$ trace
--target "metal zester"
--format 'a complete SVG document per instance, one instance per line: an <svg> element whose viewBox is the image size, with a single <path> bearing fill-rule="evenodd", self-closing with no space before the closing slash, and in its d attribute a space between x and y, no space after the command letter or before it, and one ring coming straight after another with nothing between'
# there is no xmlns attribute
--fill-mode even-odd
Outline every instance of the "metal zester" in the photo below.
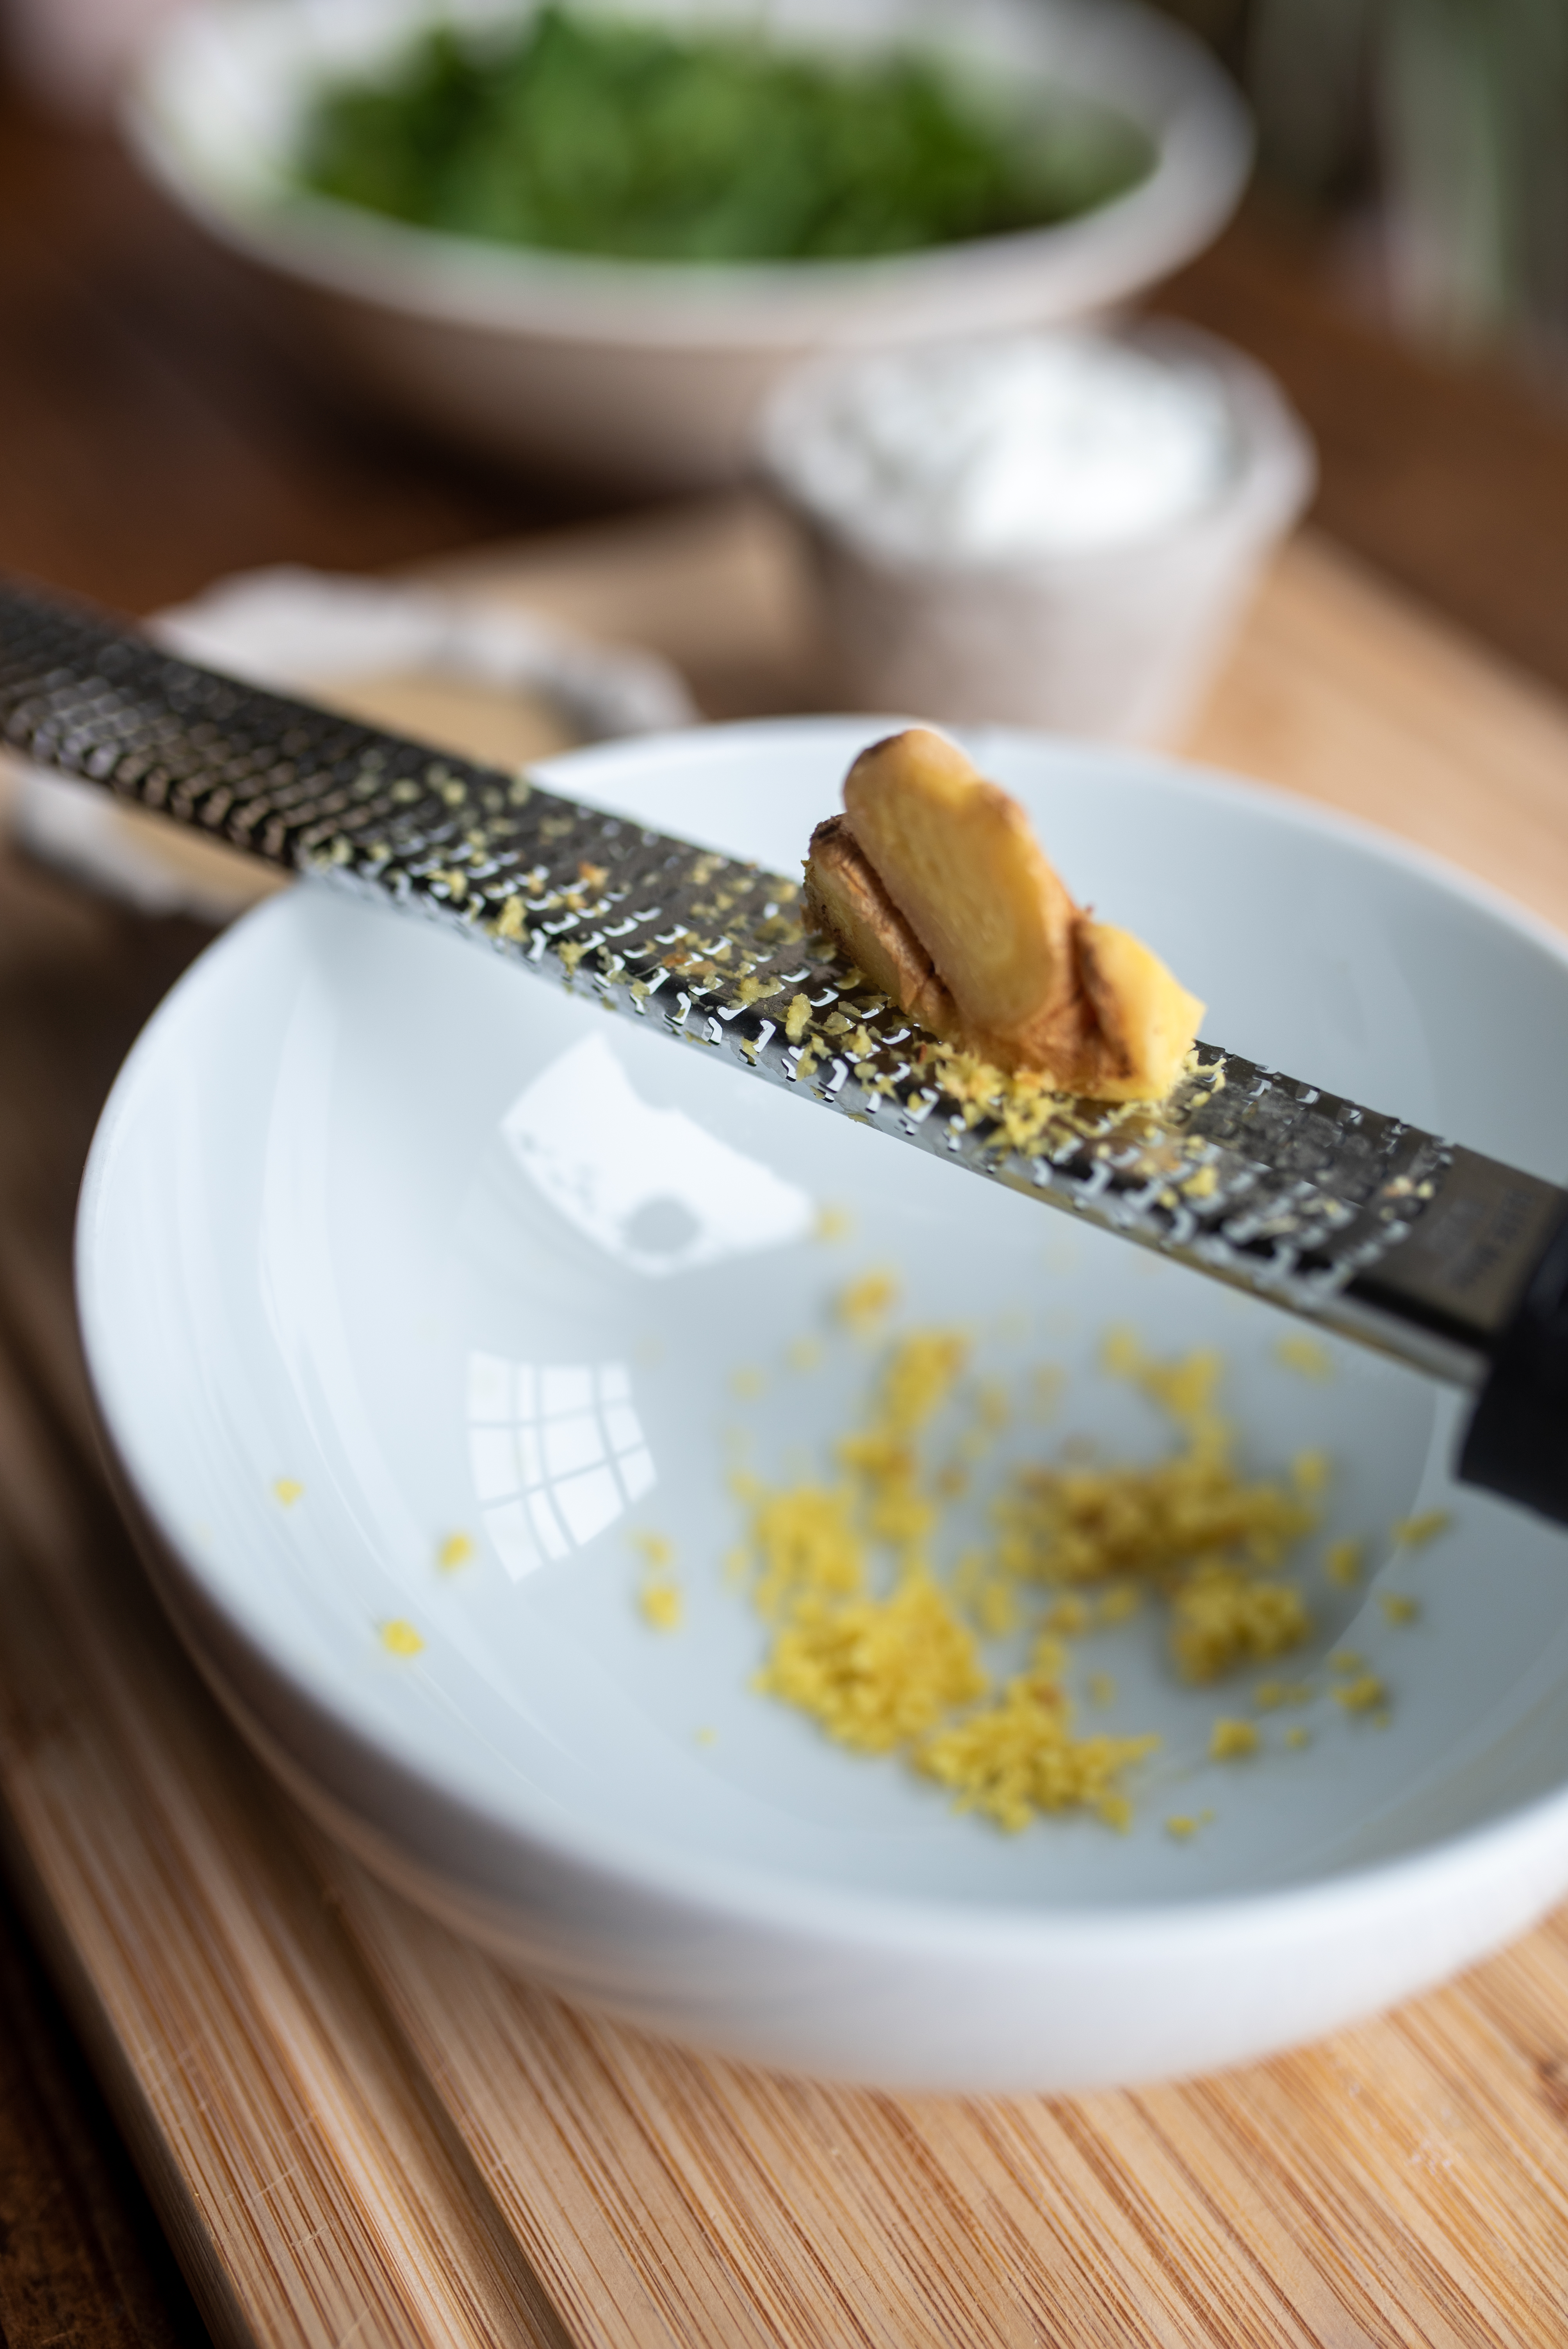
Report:
<svg viewBox="0 0 1568 2349"><path fill-rule="evenodd" d="M531 784L191 666L88 611L12 585L0 587L0 732L9 749L286 867L373 893L483 941L531 971L972 1173L1011 1185L1478 1392L1459 1474L1568 1523L1568 1192L1204 1042L1171 1098L1151 1109L986 1093L963 1062L939 1051L798 921L796 883L561 798Z"/></svg>

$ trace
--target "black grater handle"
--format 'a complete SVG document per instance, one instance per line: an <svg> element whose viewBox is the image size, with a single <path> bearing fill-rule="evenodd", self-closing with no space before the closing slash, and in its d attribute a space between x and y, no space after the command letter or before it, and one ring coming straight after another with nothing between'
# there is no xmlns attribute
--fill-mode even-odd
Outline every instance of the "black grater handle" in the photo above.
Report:
<svg viewBox="0 0 1568 2349"><path fill-rule="evenodd" d="M1468 1427L1458 1464L1460 1480L1490 1490L1559 1523L1568 1524L1568 1216L1558 1223L1525 1287L1512 1319L1492 1348L1491 1369Z"/></svg>

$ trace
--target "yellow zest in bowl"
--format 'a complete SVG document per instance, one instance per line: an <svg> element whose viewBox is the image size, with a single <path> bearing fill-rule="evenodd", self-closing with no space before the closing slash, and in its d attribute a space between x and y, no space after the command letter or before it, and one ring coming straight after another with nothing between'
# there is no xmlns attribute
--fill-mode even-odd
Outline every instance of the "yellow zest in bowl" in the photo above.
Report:
<svg viewBox="0 0 1568 2349"><path fill-rule="evenodd" d="M645 1585L639 1595L639 1605L644 1617L651 1628L663 1631L674 1630L679 1627L682 1615L682 1600L678 1587L673 1583L661 1581Z"/></svg>
<svg viewBox="0 0 1568 2349"><path fill-rule="evenodd" d="M886 1753L935 1728L949 1710L987 1692L974 1633L957 1619L938 1586L922 1577L912 1576L884 1599L851 1594L834 1599L808 1591L797 1600L755 1685L813 1714L840 1744L862 1752Z"/></svg>
<svg viewBox="0 0 1568 2349"><path fill-rule="evenodd" d="M1421 1547L1436 1538L1449 1528L1451 1519L1449 1513L1442 1509L1435 1509L1410 1516L1396 1524L1391 1530L1391 1537L1397 1547L1407 1548Z"/></svg>
<svg viewBox="0 0 1568 2349"><path fill-rule="evenodd" d="M1023 1828L1034 1815L1087 1806L1118 1829L1130 1824L1132 1806L1118 1783L1128 1767L1158 1748L1158 1736L1072 1738L1072 1705L1055 1682L1039 1674L1026 1674L1011 1679L999 1701L926 1741L913 1754L917 1768L954 1791L956 1809L978 1811L1011 1833Z"/></svg>
<svg viewBox="0 0 1568 2349"><path fill-rule="evenodd" d="M1311 1625L1301 1594L1289 1586L1264 1579L1212 1557L1202 1560L1173 1595L1171 1646L1186 1678L1200 1682L1214 1681L1239 1665L1268 1660L1302 1643Z"/></svg>
<svg viewBox="0 0 1568 2349"><path fill-rule="evenodd" d="M867 1337L874 1334L898 1299L898 1283L892 1274L883 1271L872 1271L847 1286L836 1299L835 1309L838 1319L857 1335Z"/></svg>
<svg viewBox="0 0 1568 2349"><path fill-rule="evenodd" d="M989 1509L990 1537L944 1571L937 1559L944 1510L968 1481L953 1475L952 1445L934 1443L935 1423L956 1408L994 1439L1008 1415L1001 1391L969 1380L967 1340L951 1330L908 1333L884 1350L864 1422L840 1438L830 1475L776 1487L746 1470L731 1480L748 1518L750 1594L770 1633L756 1688L808 1713L833 1741L861 1754L896 1754L950 1790L956 1806L1015 1832L1038 1815L1084 1809L1119 1827L1131 1815L1124 1778L1159 1744L1157 1737L1076 1734L1068 1641L1126 1620L1147 1599L1165 1604L1171 1657L1181 1677L1203 1683L1297 1646L1311 1630L1304 1600L1279 1572L1292 1548L1316 1523L1307 1498L1287 1479L1248 1479L1236 1465L1234 1432L1215 1405L1221 1362L1210 1352L1159 1361L1124 1330L1108 1341L1106 1368L1134 1384L1175 1426L1175 1448L1154 1465L1024 1463L1004 1473ZM988 1665L984 1643L1022 1634L1030 1645L1025 1670ZM1218 1724L1225 1758L1256 1749L1257 1731L1242 1722ZM1090 1673L1084 1683L1092 1702L1110 1703L1116 1688L1107 1674Z"/></svg>
<svg viewBox="0 0 1568 2349"><path fill-rule="evenodd" d="M1345 1538L1331 1544L1325 1555L1325 1572L1331 1582L1341 1588L1351 1588L1360 1580L1363 1570L1365 1551L1364 1544L1353 1538Z"/></svg>
<svg viewBox="0 0 1568 2349"><path fill-rule="evenodd" d="M1272 1711L1283 1706L1304 1704L1311 1701L1313 1694L1312 1687L1306 1682L1289 1682L1271 1678L1258 1683L1253 1693L1253 1702L1258 1711Z"/></svg>
<svg viewBox="0 0 1568 2349"><path fill-rule="evenodd" d="M638 1530L629 1536L630 1543L643 1561L642 1580L635 1603L648 1627L665 1633L679 1629L684 1611L682 1593L672 1570L675 1555L673 1545L665 1537L653 1531Z"/></svg>
<svg viewBox="0 0 1568 2349"><path fill-rule="evenodd" d="M1303 1495L1315 1495L1325 1491L1330 1477L1326 1456L1319 1451L1308 1450L1296 1454L1291 1464L1292 1483L1295 1490Z"/></svg>
<svg viewBox="0 0 1568 2349"><path fill-rule="evenodd" d="M1343 1682L1333 1692L1336 1702L1347 1712L1357 1713L1376 1712L1387 1702L1387 1692L1384 1683L1375 1673L1361 1671L1354 1678Z"/></svg>

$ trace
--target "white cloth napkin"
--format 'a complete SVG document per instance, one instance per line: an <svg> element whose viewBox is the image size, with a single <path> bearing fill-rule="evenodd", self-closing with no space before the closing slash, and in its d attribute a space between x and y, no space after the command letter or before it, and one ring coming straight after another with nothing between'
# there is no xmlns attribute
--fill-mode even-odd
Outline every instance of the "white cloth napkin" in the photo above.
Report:
<svg viewBox="0 0 1568 2349"><path fill-rule="evenodd" d="M314 683L419 671L552 703L577 738L594 741L696 723L697 714L681 678L665 661L639 648L593 643L525 610L402 585L278 565L222 580L195 601L158 615L149 631L172 652L258 684L308 694ZM207 920L224 921L277 885L281 876L232 851L113 800L96 787L21 765L10 796L10 822L28 851L151 913L187 912Z"/></svg>

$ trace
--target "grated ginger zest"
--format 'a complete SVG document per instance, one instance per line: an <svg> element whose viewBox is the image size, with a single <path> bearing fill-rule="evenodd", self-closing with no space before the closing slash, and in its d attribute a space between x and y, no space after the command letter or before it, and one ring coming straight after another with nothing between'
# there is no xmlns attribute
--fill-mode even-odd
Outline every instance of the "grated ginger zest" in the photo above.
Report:
<svg viewBox="0 0 1568 2349"><path fill-rule="evenodd" d="M886 1599L858 1596L837 1605L812 1593L799 1602L790 1621L779 1634L756 1685L813 1715L837 1742L860 1752L886 1753L930 1732L947 1712L985 1694L990 1685L979 1660L974 1634L957 1619L940 1588L925 1576L912 1576Z"/></svg>
<svg viewBox="0 0 1568 2349"><path fill-rule="evenodd" d="M1316 1520L1305 1495L1287 1478L1245 1482L1233 1464L1234 1433L1216 1407L1221 1360L1208 1351L1156 1361L1126 1332L1111 1333L1105 1366L1134 1382L1177 1426L1178 1448L1153 1466L1026 1467L1013 1471L993 1509L998 1535L991 1548L966 1550L945 1578L931 1564L944 1503L963 1483L923 1458L923 1441L961 1392L970 1349L960 1332L926 1330L907 1334L885 1352L866 1422L836 1445L838 1481L775 1489L750 1476L734 1482L748 1512L752 1597L771 1634L757 1688L806 1713L831 1740L862 1754L901 1753L913 1768L951 1790L955 1805L1014 1833L1037 1816L1079 1807L1119 1827L1131 1816L1122 1778L1160 1743L1156 1736L1074 1736L1063 1640L1126 1619L1148 1591L1168 1602L1171 1656L1182 1676L1200 1683L1284 1653L1307 1637L1311 1622L1299 1594L1274 1570ZM995 1694L980 1642L1027 1630L1034 1662ZM994 1387L969 1398L981 1426L996 1426L1004 1413ZM1246 1725L1236 1724L1231 1752L1242 1751Z"/></svg>
<svg viewBox="0 0 1568 2349"><path fill-rule="evenodd" d="M1288 1585L1252 1576L1217 1558L1206 1558L1177 1587L1172 1599L1171 1649L1181 1671L1190 1681L1205 1684L1243 1665L1271 1660L1301 1644L1310 1631L1310 1619L1299 1593Z"/></svg>
<svg viewBox="0 0 1568 2349"><path fill-rule="evenodd" d="M1019 1832L1037 1813L1055 1813L1076 1807L1088 1808L1114 1827L1124 1828L1130 1822L1130 1804L1118 1784L1124 1771L1159 1746L1158 1736L1072 1738L1072 1705L1054 1682L1034 1673L1011 1680L999 1702L919 1744L913 1756L917 1769L954 1790L957 1810L979 1812L1007 1832Z"/></svg>

